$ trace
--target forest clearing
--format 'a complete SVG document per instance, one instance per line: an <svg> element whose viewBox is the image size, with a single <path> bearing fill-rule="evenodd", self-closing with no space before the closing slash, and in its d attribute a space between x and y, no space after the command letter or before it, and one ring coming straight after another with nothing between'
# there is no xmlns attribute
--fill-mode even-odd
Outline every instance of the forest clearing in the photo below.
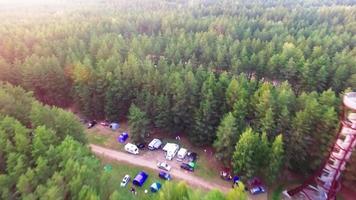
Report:
<svg viewBox="0 0 356 200"><path fill-rule="evenodd" d="M243 200L251 198L294 200L334 200L353 199L356 194L356 156L353 152L356 142L356 1L350 0L96 0L0 0L0 199L21 200L45 200L49 199L98 200L140 199L161 200ZM106 156L97 156L106 151ZM149 167L142 167L145 162Z"/></svg>

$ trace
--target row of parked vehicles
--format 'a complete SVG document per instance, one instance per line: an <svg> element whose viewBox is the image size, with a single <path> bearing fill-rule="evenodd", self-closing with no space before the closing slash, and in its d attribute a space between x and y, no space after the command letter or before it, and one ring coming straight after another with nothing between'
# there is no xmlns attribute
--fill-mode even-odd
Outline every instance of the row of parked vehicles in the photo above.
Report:
<svg viewBox="0 0 356 200"><path fill-rule="evenodd" d="M167 160L171 160L176 156L176 160L183 163L179 166L183 169L193 172L195 168L196 164L195 164L198 156L197 153L193 152L189 152L187 149L183 148L179 148L179 145L174 143L166 143L163 148L162 149L163 143L160 139L154 138L148 145L148 149L152 151L156 150L161 149L166 152L165 153L165 157ZM124 148L127 152L131 153L136 155L139 154L140 145L141 144L137 145L131 143L127 143ZM170 171L171 167L165 162L160 162L158 163L157 164L158 168L168 171ZM144 144L142 144L141 148L144 148ZM187 162L183 162L186 158Z"/></svg>
<svg viewBox="0 0 356 200"><path fill-rule="evenodd" d="M142 187L145 182L149 176L147 172L142 171L138 173L132 182L132 184L137 186ZM159 177L160 178L164 180L170 181L172 178L170 174L163 171L160 171L158 175ZM120 184L121 187L126 187L130 181L131 179L130 175L126 174L123 178ZM161 185L160 183L153 183L150 188L152 192L156 192L160 189ZM159 185L159 188L157 188L157 185Z"/></svg>

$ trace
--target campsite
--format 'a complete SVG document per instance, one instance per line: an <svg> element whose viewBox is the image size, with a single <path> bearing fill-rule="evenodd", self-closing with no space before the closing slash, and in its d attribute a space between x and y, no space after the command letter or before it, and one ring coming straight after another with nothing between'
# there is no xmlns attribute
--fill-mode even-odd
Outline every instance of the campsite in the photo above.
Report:
<svg viewBox="0 0 356 200"><path fill-rule="evenodd" d="M0 200L136 200L353 200L356 195L356 53L356 0L89 0L0 0Z"/></svg>
<svg viewBox="0 0 356 200"><path fill-rule="evenodd" d="M180 180L185 180L193 186L205 190L212 188L219 188L223 191L228 191L231 187L234 181L224 181L219 175L222 165L212 157L213 153L211 149L207 150L207 149L193 147L185 138L173 136L169 138L162 139L162 145L160 149L149 150L148 145L151 141L157 140L154 138L161 138L162 133L152 133L148 139L147 137L146 147L144 150L140 150L140 153L130 158L133 161L128 161L129 158L123 158L118 160L120 162L128 162L146 168L146 166L151 166L148 177L153 176L156 178L158 173L163 170L155 167L155 163L160 162L165 162L169 164L171 168L181 174L178 177L172 176L174 182ZM127 125L124 121L120 123L120 128L116 130L113 130L108 127L102 126L96 126L91 129L87 129L87 134L88 138L92 138L91 142L95 144L125 153L132 154L123 148L125 144L130 144L130 136L125 143L121 143L117 140L115 142L109 142L109 140L113 140L123 133L130 133ZM182 146L183 151L195 151L199 154L196 164L196 168L194 172L190 172L181 168L182 163L186 162L190 163L187 154L184 159L179 159L178 153ZM167 150L171 150L176 151L176 155L171 160L166 158L166 154ZM200 182L196 182L187 178L187 173L188 173L201 178ZM265 191L262 195L255 196L250 198L257 200L267 199ZM152 181L148 181L145 184L145 189L139 188L137 190L142 192L146 189L149 190L148 185L155 183ZM104 154L99 153L97 154L104 158L109 154ZM165 182L161 179L159 182L164 187ZM131 180L138 172L136 172L131 174ZM95 140L96 136L102 138L99 140ZM134 162L137 156L140 161ZM153 161L150 163L144 163L143 160L148 161L146 162ZM116 160L115 158L109 156L112 160ZM119 178L114 181L120 181L120 176ZM151 172L153 168L155 172ZM127 186L127 190L131 189ZM165 145L167 149L164 149ZM100 150L95 152L101 152ZM179 145L178 150L176 150Z"/></svg>

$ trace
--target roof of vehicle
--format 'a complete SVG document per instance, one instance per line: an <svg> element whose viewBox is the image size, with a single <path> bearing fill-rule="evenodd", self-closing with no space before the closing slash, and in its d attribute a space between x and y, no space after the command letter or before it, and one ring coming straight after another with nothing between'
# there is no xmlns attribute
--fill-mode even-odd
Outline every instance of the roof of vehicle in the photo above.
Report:
<svg viewBox="0 0 356 200"><path fill-rule="evenodd" d="M127 143L125 146L125 148L132 148L136 147L137 149L137 146L131 143Z"/></svg>
<svg viewBox="0 0 356 200"><path fill-rule="evenodd" d="M161 140L160 140L156 138L154 138L149 144L149 146L151 146L158 142L162 143Z"/></svg>
<svg viewBox="0 0 356 200"><path fill-rule="evenodd" d="M183 148L180 148L179 152L178 150L178 155L183 155L187 154L187 149Z"/></svg>
<svg viewBox="0 0 356 200"><path fill-rule="evenodd" d="M168 143L163 147L163 151L167 151L168 152L177 150L179 147L179 145L174 143Z"/></svg>

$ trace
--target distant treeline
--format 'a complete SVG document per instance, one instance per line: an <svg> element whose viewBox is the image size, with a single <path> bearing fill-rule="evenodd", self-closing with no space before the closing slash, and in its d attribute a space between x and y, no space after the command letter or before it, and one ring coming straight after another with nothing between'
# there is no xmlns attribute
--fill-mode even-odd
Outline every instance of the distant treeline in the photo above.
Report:
<svg viewBox="0 0 356 200"><path fill-rule="evenodd" d="M134 130L144 130L136 139L141 141L145 131L156 126L170 134L185 132L195 145L214 145L218 157L227 165L232 165L235 171L247 176L260 175L271 181L278 177L281 168L286 167L298 172L309 173L317 168L325 154L338 126L338 117L341 93L348 88L356 89L356 7L352 1L222 1L142 1L97 1L97 7L86 5L77 9L46 11L46 7L33 8L26 12L5 12L0 15L0 79L32 91L37 99L46 104L61 106L76 105L87 118L117 120L128 117ZM351 167L345 178L356 180L356 169ZM246 155L246 159L238 155Z"/></svg>

